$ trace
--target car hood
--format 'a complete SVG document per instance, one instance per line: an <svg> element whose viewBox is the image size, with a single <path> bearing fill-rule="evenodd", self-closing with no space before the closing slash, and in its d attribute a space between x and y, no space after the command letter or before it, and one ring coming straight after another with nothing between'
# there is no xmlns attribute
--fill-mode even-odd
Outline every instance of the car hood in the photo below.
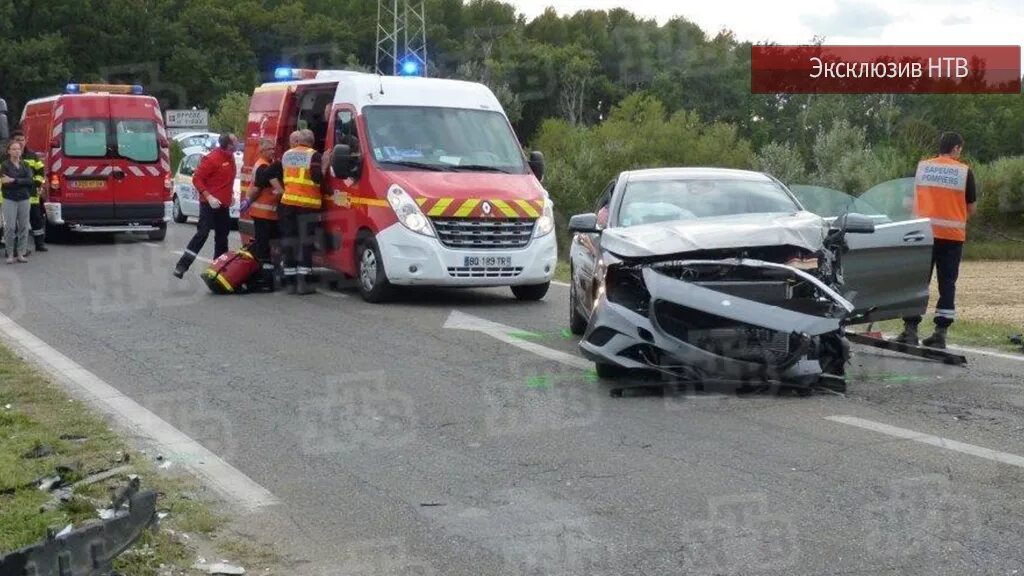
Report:
<svg viewBox="0 0 1024 576"><path fill-rule="evenodd" d="M648 224L638 226L606 229L602 234L601 244L604 249L620 257L635 258L677 254L696 251L786 245L796 246L812 252L818 252L822 247L827 227L823 218L808 212L781 214L750 214Z"/></svg>
<svg viewBox="0 0 1024 576"><path fill-rule="evenodd" d="M528 174L510 174L462 172L388 171L389 178L412 195L429 199L448 197L459 199L479 198L484 199L541 201L547 197L545 191L533 176Z"/></svg>

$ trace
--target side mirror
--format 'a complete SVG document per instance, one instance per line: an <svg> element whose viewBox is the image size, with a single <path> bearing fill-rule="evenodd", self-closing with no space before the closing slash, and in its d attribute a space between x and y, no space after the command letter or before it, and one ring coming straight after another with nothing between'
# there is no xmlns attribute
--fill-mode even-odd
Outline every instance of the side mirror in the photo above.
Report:
<svg viewBox="0 0 1024 576"><path fill-rule="evenodd" d="M354 178L357 176L358 168L356 164L356 157L352 153L351 146L344 144L339 144L334 146L331 155L331 167L336 177L341 178Z"/></svg>
<svg viewBox="0 0 1024 576"><path fill-rule="evenodd" d="M596 233L600 232L598 225L598 218L596 213L586 213L572 216L569 222L568 227L571 232L584 233Z"/></svg>
<svg viewBox="0 0 1024 576"><path fill-rule="evenodd" d="M529 158L528 162L531 170L539 181L543 181L544 178L545 166L544 156L542 152L538 151L531 151L529 154Z"/></svg>
<svg viewBox="0 0 1024 576"><path fill-rule="evenodd" d="M851 213L838 217L833 223L832 228L836 230L843 230L847 233L860 234L869 234L875 232L875 224L873 219L867 215L856 213Z"/></svg>

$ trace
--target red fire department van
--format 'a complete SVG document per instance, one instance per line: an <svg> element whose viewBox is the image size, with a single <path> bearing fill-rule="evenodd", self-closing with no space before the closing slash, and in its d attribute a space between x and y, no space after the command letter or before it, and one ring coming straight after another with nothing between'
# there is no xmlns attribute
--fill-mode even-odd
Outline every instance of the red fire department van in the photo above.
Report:
<svg viewBox="0 0 1024 576"><path fill-rule="evenodd" d="M393 77L354 72L278 69L274 81L256 88L251 101L244 157L243 186L248 187L261 138L275 141L279 156L287 147L289 134L298 128L310 128L316 136L316 148L325 154L324 205L320 214L322 249L316 256L317 268L356 279L363 298L374 303L386 299L396 286L415 285L458 286L510 286L517 299L542 299L554 274L557 254L552 204L542 184L543 158L539 152L524 153L498 100L484 84L416 77ZM244 238L252 233L252 220L243 213L239 225Z"/></svg>
<svg viewBox="0 0 1024 576"><path fill-rule="evenodd" d="M169 144L166 135L159 103L137 85L69 84L64 94L33 100L27 103L22 113L21 126L25 132L28 147L44 158L48 189L45 204L48 237L61 237L68 232L95 233L146 232L152 240L163 240L171 214Z"/></svg>

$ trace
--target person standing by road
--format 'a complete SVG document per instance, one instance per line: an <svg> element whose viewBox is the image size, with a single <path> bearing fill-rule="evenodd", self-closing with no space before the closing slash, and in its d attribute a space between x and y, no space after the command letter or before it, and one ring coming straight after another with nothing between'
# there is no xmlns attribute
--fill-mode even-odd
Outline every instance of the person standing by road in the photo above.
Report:
<svg viewBox="0 0 1024 576"><path fill-rule="evenodd" d="M7 147L7 159L0 164L0 192L3 198L3 213L5 225L4 231L6 251L6 264L14 264L15 258L19 262L27 262L30 221L30 199L36 187L33 170L22 160L23 147L18 141L11 140Z"/></svg>
<svg viewBox="0 0 1024 576"><path fill-rule="evenodd" d="M317 216L322 206L323 197L321 189L322 174L321 153L313 149L315 137L311 129L303 129L292 135L293 146L284 154L281 161L284 179L284 192L280 201L280 223L283 240L284 258L283 271L289 294L310 294L315 291L310 282Z"/></svg>
<svg viewBox="0 0 1024 576"><path fill-rule="evenodd" d="M933 334L920 343L927 347L945 349L948 329L955 320L955 292L966 233L967 220L974 214L977 198L977 192L973 173L967 164L960 161L964 143L962 135L952 132L942 134L939 145L939 156L919 162L915 178L914 215L930 219L934 238L931 269L937 274L939 296L934 317L935 329ZM918 345L918 328L922 317L904 317L904 331L895 338L896 342Z"/></svg>
<svg viewBox="0 0 1024 576"><path fill-rule="evenodd" d="M282 164L275 159L275 142L269 139L261 139L259 145L259 156L254 165L253 181L240 207L241 214L247 211L253 220L254 230L254 254L261 262L261 279L263 286L273 286L275 265L272 256L272 243L279 239L278 212L278 204L284 189L282 182L284 178Z"/></svg>
<svg viewBox="0 0 1024 576"><path fill-rule="evenodd" d="M234 152L238 139L232 134L221 134L218 140L218 147L203 157L193 176L193 184L200 198L200 213L197 231L188 244L173 272L178 279L182 278L194 261L205 244L211 231L214 231L214 257L216 258L228 251L228 237L231 225L230 208L232 203L236 168Z"/></svg>
<svg viewBox="0 0 1024 576"><path fill-rule="evenodd" d="M27 147L25 134L20 128L12 132L11 139L22 145L22 161L33 170L33 178L36 185L36 189L30 199L30 218L31 236L37 252L47 252L48 249L45 244L45 219L42 201L46 199L42 197L44 191L45 175L45 165L38 155ZM27 253L32 252L30 247Z"/></svg>

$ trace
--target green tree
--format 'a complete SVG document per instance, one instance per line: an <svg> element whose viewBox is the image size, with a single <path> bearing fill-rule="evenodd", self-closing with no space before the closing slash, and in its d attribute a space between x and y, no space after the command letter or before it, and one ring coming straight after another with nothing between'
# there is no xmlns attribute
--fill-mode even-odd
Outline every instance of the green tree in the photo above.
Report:
<svg viewBox="0 0 1024 576"><path fill-rule="evenodd" d="M242 92L229 92L218 101L216 108L210 119L211 130L220 133L233 133L243 139L246 132L250 99L250 95Z"/></svg>

